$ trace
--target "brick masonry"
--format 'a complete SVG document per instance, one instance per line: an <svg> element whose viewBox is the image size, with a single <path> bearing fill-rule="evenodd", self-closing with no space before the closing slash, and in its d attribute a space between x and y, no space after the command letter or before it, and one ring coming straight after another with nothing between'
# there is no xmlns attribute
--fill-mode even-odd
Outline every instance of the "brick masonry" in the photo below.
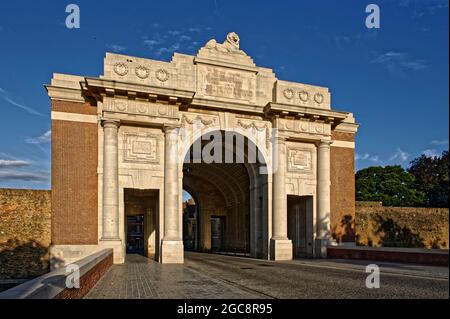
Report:
<svg viewBox="0 0 450 319"><path fill-rule="evenodd" d="M95 285L100 279L109 269L113 264L113 256L112 252L108 256L83 275L80 279L80 288L65 289L57 295L54 299L80 299L84 297Z"/></svg>
<svg viewBox="0 0 450 319"><path fill-rule="evenodd" d="M331 146L330 157L331 155L331 194L330 198L331 202L331 230L333 238L338 242L354 242L355 236L354 223L355 225L355 186L354 163L354 148L335 147ZM354 142L354 134L337 132L332 132L332 139L341 141Z"/></svg>
<svg viewBox="0 0 450 319"><path fill-rule="evenodd" d="M98 238L98 179L97 175L98 153L98 129L97 124L56 120L52 120L52 200L53 206L52 229L52 244L97 244ZM96 108L85 103L67 102L52 100L52 111L85 114L96 114Z"/></svg>
<svg viewBox="0 0 450 319"><path fill-rule="evenodd" d="M392 251L382 250L384 249L378 250L374 248L367 247L366 249L355 249L340 247L329 247L327 251L327 258L346 259L369 260L387 262L396 262L420 264L439 266L449 266L449 255L438 252L429 251L425 252L421 252L405 249Z"/></svg>
<svg viewBox="0 0 450 319"><path fill-rule="evenodd" d="M359 245L365 245L377 247L382 246L429 248L449 249L449 208L428 208L406 207L384 207L381 203L373 202L357 202L356 207L356 231L357 241Z"/></svg>
<svg viewBox="0 0 450 319"><path fill-rule="evenodd" d="M51 241L51 191L41 190L0 189L0 279L29 278L36 277L49 271L49 248Z"/></svg>

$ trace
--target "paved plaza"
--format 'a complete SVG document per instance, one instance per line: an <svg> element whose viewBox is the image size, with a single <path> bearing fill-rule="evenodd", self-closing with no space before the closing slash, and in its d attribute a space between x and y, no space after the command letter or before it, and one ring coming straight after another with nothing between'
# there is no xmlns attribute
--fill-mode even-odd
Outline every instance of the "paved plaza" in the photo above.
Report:
<svg viewBox="0 0 450 319"><path fill-rule="evenodd" d="M381 271L380 289L368 289L365 285L366 276L365 266L373 262L333 260L297 260L282 262L266 261L241 257L185 252L185 265L164 265L138 255L128 255L124 264L114 265L89 293L85 298L179 298L184 299L207 298L231 299L236 298L394 298L449 298L448 268L388 263L378 263Z"/></svg>

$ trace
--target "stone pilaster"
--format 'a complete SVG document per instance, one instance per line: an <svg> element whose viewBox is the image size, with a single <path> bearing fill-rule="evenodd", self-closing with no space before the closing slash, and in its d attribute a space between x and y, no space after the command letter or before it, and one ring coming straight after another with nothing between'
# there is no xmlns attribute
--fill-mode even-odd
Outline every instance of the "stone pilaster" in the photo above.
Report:
<svg viewBox="0 0 450 319"><path fill-rule="evenodd" d="M103 145L103 203L102 234L101 240L119 240L119 212L118 208L119 204L118 191L118 129L120 124L118 121L106 120L103 123L104 136Z"/></svg>
<svg viewBox="0 0 450 319"><path fill-rule="evenodd" d="M180 209L179 204L179 195L178 160L178 127L169 126L164 127L165 137L164 179L164 235L162 240L161 255L161 263L183 263L184 257L183 243L179 230L180 225L179 220Z"/></svg>
<svg viewBox="0 0 450 319"><path fill-rule="evenodd" d="M286 171L286 151L285 138L283 137L277 136L273 142L274 146L273 151L274 156L278 156L278 160L273 162L277 164L275 168L274 166L272 189L273 187L273 195L272 202L273 206L272 211L272 237L270 243L271 255L271 259L276 260L291 260L293 255L292 248L292 241L287 238L287 198L285 189L286 181L285 173Z"/></svg>
<svg viewBox="0 0 450 319"><path fill-rule="evenodd" d="M316 216L317 218L316 223L317 227L316 248L316 257L326 257L326 248L328 244L330 244L330 189L331 185L330 166L330 146L333 141L327 140L321 140L318 145L317 152L317 212Z"/></svg>

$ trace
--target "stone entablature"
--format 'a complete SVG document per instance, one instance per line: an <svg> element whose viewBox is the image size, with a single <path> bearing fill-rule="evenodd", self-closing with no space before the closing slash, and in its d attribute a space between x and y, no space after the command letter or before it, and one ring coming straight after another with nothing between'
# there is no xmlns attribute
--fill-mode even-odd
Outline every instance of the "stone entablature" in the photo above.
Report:
<svg viewBox="0 0 450 319"><path fill-rule="evenodd" d="M264 216L267 227L263 234L251 238L264 238L264 251L257 254L276 259L290 259L293 253L289 251L292 244L287 235L287 195L308 196L314 199L313 205L314 231L318 254L322 254L330 232L330 180L337 174L331 174L330 158L335 148L344 148L353 152L354 141L339 136L354 136L358 127L351 113L332 110L329 88L278 80L271 69L256 66L252 59L240 49L238 36L231 32L223 44L211 39L195 56L175 53L170 62L107 53L104 62L104 74L96 78L54 74L51 84L46 87L52 100L89 104L96 107L97 115L66 113L53 109L52 120L91 123L98 123L98 238L103 247L114 247L116 263L123 259L125 225L124 198L125 188L159 190L159 203L155 210L159 227L158 249L166 250L154 252L162 262L182 262L181 218L178 214L183 180L182 165L166 161L171 158L183 158L194 141L208 132L233 130L246 137L256 145L269 169L269 174L264 184L259 178L249 177L254 198L263 198L263 207L249 207L260 216ZM274 173L270 170L273 155L277 155L281 167ZM252 248L260 245L251 240ZM352 162L347 165L353 170Z"/></svg>

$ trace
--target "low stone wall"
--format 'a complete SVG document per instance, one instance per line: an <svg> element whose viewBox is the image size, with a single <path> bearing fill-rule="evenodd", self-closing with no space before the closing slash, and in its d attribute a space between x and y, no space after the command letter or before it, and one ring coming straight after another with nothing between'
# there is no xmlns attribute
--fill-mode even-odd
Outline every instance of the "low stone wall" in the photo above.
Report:
<svg viewBox="0 0 450 319"><path fill-rule="evenodd" d="M49 271L49 249L51 241L51 191L42 190L0 189L0 279L18 279L33 278Z"/></svg>
<svg viewBox="0 0 450 319"><path fill-rule="evenodd" d="M45 274L1 293L0 294L0 299L80 299L84 297L97 282L109 269L113 263L113 249L104 249L88 256L71 264L71 266L77 266L79 273L79 288L68 288L66 282L68 276L74 276L73 272L74 268L67 272L65 266Z"/></svg>
<svg viewBox="0 0 450 319"><path fill-rule="evenodd" d="M443 208L394 207L385 207L379 202L356 202L356 240L358 245L377 247L396 247L419 248L449 249L449 208Z"/></svg>
<svg viewBox="0 0 450 319"><path fill-rule="evenodd" d="M335 247L331 246L327 248L327 258L345 259L368 260L374 261L393 262L409 263L430 265L439 266L449 266L449 251L447 250L424 249L416 248L372 247Z"/></svg>

